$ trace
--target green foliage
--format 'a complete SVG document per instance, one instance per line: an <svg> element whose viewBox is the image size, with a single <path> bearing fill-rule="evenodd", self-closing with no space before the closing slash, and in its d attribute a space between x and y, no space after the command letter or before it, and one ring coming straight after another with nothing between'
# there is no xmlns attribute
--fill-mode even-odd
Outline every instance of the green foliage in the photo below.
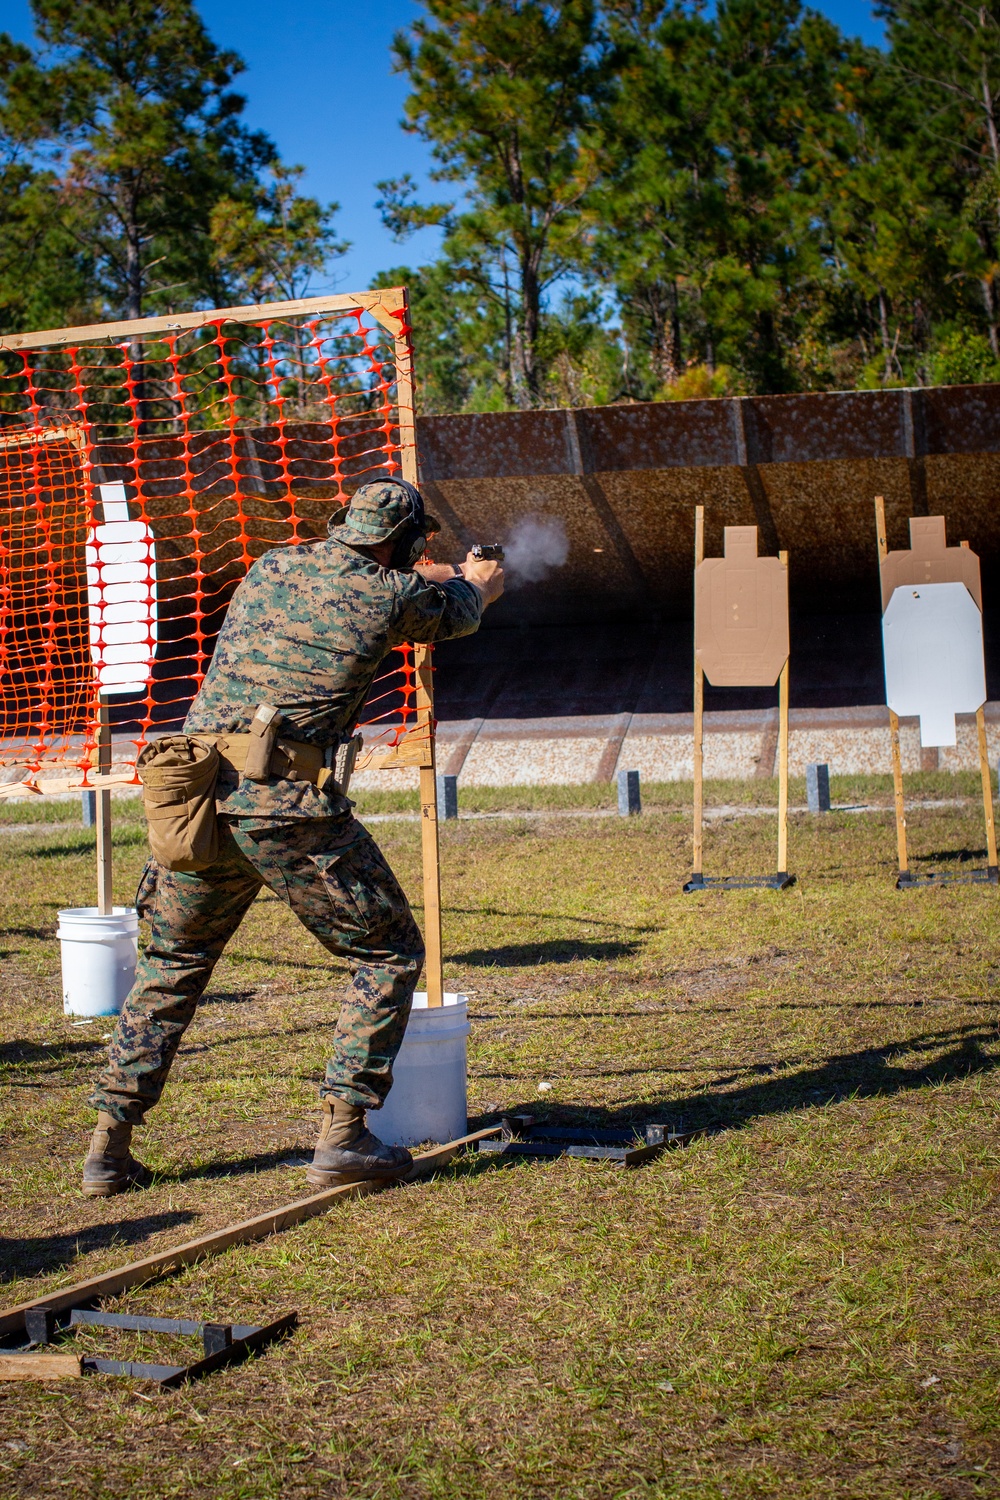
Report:
<svg viewBox="0 0 1000 1500"><path fill-rule="evenodd" d="M964 384L1000 381L1000 363L995 356L986 335L974 333L967 329L956 329L944 335L938 343L931 358L931 368L934 384Z"/></svg>
<svg viewBox="0 0 1000 1500"><path fill-rule="evenodd" d="M241 123L244 99L229 87L244 65L236 54L216 47L191 0L31 0L39 46L37 53L0 35L0 199L6 230L0 257L0 315L9 328L109 316L139 317L148 312L225 302L232 292L251 295L254 286L283 295L340 248L331 238L329 209L295 195L297 169L282 167L268 138Z"/></svg>
<svg viewBox="0 0 1000 1500"><path fill-rule="evenodd" d="M887 27L887 49L866 47L794 0L422 0L421 13L393 42L394 63L410 82L404 126L431 144L441 199L424 202L409 174L378 182L377 210L398 241L429 225L441 230L441 252L430 265L392 268L377 279L410 285L421 411L471 410L996 379L1000 359L1000 0L876 0ZM15 329L306 294L345 247L333 230L337 207L300 194L301 168L281 164L271 141L243 123L239 57L213 43L192 0L31 0L39 47L0 40L0 328Z"/></svg>
<svg viewBox="0 0 1000 1500"><path fill-rule="evenodd" d="M316 199L297 195L296 184L305 170L300 166L287 166L276 161L270 165L270 180L238 198L220 198L209 215L213 262L221 276L230 284L234 300L259 302L299 298L308 295L311 277L324 271L331 257L344 254L350 245L336 238L331 224L340 204L321 205Z"/></svg>
<svg viewBox="0 0 1000 1500"><path fill-rule="evenodd" d="M426 16L394 39L397 68L407 73L413 88L406 105L407 127L433 143L438 179L463 184L462 204L414 205L410 179L381 184L384 222L400 237L429 222L445 227L444 254L454 286L500 317L502 353L500 371L506 404L536 406L543 400L546 375L542 346L545 335L544 292L574 266L579 254L581 207L600 171L586 132L605 80L600 56L595 57L596 18L593 0L425 0Z"/></svg>
<svg viewBox="0 0 1000 1500"><path fill-rule="evenodd" d="M407 118L434 147L443 177L465 190L455 201L421 205L411 178L380 184L382 217L399 237L432 223L444 229L441 327L432 409L459 396L464 407L669 398L730 392L890 386L993 376L999 349L994 283L1000 266L1000 124L994 102L1000 89L1000 4L966 0L883 0L891 49L864 47L797 0L720 0L712 13L700 0L604 0L600 5L543 5L523 0L428 0L425 19L396 41L396 58L413 83ZM466 379L469 341L488 354L496 373L488 388ZM448 346L464 352L447 379ZM491 303L501 311L499 328L485 313ZM560 280L573 289L557 306Z"/></svg>
<svg viewBox="0 0 1000 1500"><path fill-rule="evenodd" d="M449 259L443 258L431 265L413 269L402 265L385 271L372 283L372 287L402 285L408 287L415 352L415 380L418 411L428 413L462 410L478 411L506 409L509 405L501 362L505 331L500 311L493 299L480 293L478 288L458 280Z"/></svg>
<svg viewBox="0 0 1000 1500"><path fill-rule="evenodd" d="M658 394L660 399L673 400L706 399L742 394L738 376L731 367L724 365L717 366L711 369L705 364L695 364L690 366L671 383L665 386Z"/></svg>
<svg viewBox="0 0 1000 1500"><path fill-rule="evenodd" d="M938 238L947 260L947 297L934 296L964 327L986 334L994 358L1000 359L1000 313L998 277L1000 253L1000 111L1000 4L995 0L881 0L876 9L886 22L890 49L885 68L892 86L906 96L905 118L898 122L909 134L908 162L921 162L921 197L931 204L939 222ZM931 290L933 296L942 290L941 280Z"/></svg>

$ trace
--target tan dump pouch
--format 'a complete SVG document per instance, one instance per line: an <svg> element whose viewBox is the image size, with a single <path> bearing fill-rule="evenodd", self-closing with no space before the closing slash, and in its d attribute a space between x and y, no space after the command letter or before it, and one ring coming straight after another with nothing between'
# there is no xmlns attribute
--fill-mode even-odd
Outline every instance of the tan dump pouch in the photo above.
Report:
<svg viewBox="0 0 1000 1500"><path fill-rule="evenodd" d="M215 797L216 782L220 766L220 757L214 743L181 734L161 738L147 746L138 759L137 771L142 784L150 847L156 863L167 870L193 872L206 868L216 860L218 853L218 831Z"/></svg>

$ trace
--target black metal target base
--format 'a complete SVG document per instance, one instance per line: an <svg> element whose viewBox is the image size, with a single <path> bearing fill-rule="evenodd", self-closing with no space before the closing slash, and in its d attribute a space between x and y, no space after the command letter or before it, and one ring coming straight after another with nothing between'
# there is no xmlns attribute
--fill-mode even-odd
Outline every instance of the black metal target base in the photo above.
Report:
<svg viewBox="0 0 1000 1500"><path fill-rule="evenodd" d="M900 871L896 883L896 889L902 891L917 888L923 888L970 884L988 884L996 886L1000 883L1000 869L996 866L990 866L962 873L954 872L930 873L926 875L915 875L908 871Z"/></svg>
<svg viewBox="0 0 1000 1500"><path fill-rule="evenodd" d="M788 889L796 883L796 875L785 872L778 872L772 875L760 876L730 877L713 877L700 874L692 874L691 879L682 886L683 893L690 894L705 890L728 890L757 888L779 890Z"/></svg>
<svg viewBox="0 0 1000 1500"><path fill-rule="evenodd" d="M62 1327L94 1326L133 1331L197 1336L203 1340L204 1357L184 1366L159 1364L83 1356L81 1363L83 1373L101 1373L153 1380L165 1388L174 1388L224 1367L242 1362L267 1346L287 1336L298 1324L298 1312L292 1312L265 1325L214 1324L190 1320L110 1313L82 1308L71 1309L68 1316L43 1308L25 1312L25 1324L31 1348L51 1344Z"/></svg>

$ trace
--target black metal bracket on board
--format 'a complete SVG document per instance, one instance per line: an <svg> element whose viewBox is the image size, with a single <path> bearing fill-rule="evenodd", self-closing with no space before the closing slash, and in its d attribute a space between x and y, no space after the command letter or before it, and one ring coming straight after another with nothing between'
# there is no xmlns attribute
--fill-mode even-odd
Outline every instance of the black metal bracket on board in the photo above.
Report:
<svg viewBox="0 0 1000 1500"><path fill-rule="evenodd" d="M25 1325L31 1348L52 1344L58 1331L65 1327L94 1326L120 1330L194 1336L202 1338L204 1356L184 1366L98 1358L87 1355L81 1357L81 1372L131 1376L155 1381L164 1388L173 1388L227 1366L240 1363L267 1346L285 1337L298 1325L298 1313L293 1311L265 1325L216 1324L185 1319L109 1313L82 1308L74 1308L59 1314L45 1307L25 1311Z"/></svg>
<svg viewBox="0 0 1000 1500"><path fill-rule="evenodd" d="M529 1115L503 1117L501 1138L479 1141L478 1153L513 1158L544 1159L566 1156L594 1160L604 1160L627 1167L636 1166L669 1148L684 1145L703 1132L675 1130L665 1124L612 1128L562 1127L539 1122Z"/></svg>
<svg viewBox="0 0 1000 1500"><path fill-rule="evenodd" d="M967 884L988 884L996 886L1000 883L1000 866L988 866L963 873L954 872L930 873L926 875L914 875L908 870L900 871L896 883L896 889L902 891L917 888L940 887Z"/></svg>
<svg viewBox="0 0 1000 1500"><path fill-rule="evenodd" d="M682 888L684 893L689 894L707 890L728 890L758 888L780 890L788 889L796 883L796 875L785 872L779 872L767 876L719 877L705 876L699 872L692 875Z"/></svg>

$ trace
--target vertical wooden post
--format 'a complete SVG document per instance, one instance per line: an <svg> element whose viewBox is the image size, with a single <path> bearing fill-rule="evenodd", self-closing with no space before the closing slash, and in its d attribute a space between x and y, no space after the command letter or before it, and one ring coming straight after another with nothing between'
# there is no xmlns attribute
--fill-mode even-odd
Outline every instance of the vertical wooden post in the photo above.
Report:
<svg viewBox="0 0 1000 1500"><path fill-rule="evenodd" d="M693 757L694 797L693 830L693 874L697 876L703 874L703 729L704 707L704 675L697 656L697 644L694 653ZM695 532L694 553L695 571L704 558L704 506L695 507Z"/></svg>
<svg viewBox="0 0 1000 1500"><path fill-rule="evenodd" d="M421 832L423 864L425 965L425 979L428 1007L443 1005L442 941L440 877L440 856L432 681L432 655L430 646L419 645L415 647L416 699L419 732L426 728L429 763L420 767Z"/></svg>
<svg viewBox="0 0 1000 1500"><path fill-rule="evenodd" d="M787 874L788 866L787 831L788 801L789 719L789 661L787 657L779 678L779 724L778 747L779 777L778 800L777 869L779 874ZM788 565L788 551L779 551L779 559L787 571Z"/></svg>
<svg viewBox="0 0 1000 1500"><path fill-rule="evenodd" d="M99 788L96 797L97 873L98 915L112 915L113 907L112 880L112 849L111 794L109 789ZM97 743L98 751L98 772L102 778L111 772L111 733L109 708L105 700L99 702Z"/></svg>
<svg viewBox="0 0 1000 1500"><path fill-rule="evenodd" d="M981 777L988 850L988 865L991 873L997 871L998 865L997 844L995 827L990 765L989 761L984 706L980 706L976 713Z"/></svg>
<svg viewBox="0 0 1000 1500"><path fill-rule="evenodd" d="M989 760L985 716L985 706L981 705L976 714L978 746L987 841L988 859L988 869L992 875L998 871L997 845L995 827L990 765ZM965 539L960 544L965 548L969 548L969 542Z"/></svg>
<svg viewBox="0 0 1000 1500"><path fill-rule="evenodd" d="M432 649L429 645L415 645L414 652L417 722L417 731L426 744L426 753L419 772L420 792L424 905L425 981L429 1008L443 1005L440 857L435 749L435 726L433 706ZM416 444L414 396L408 301L404 298L394 334L398 421L402 478L417 485L419 472Z"/></svg>
<svg viewBox="0 0 1000 1500"><path fill-rule="evenodd" d="M908 860L904 792L898 715L889 708L890 734L893 776L899 874L904 876L908 871ZM880 565L885 559L888 551L886 533L884 497L878 494L875 499L878 552Z"/></svg>

